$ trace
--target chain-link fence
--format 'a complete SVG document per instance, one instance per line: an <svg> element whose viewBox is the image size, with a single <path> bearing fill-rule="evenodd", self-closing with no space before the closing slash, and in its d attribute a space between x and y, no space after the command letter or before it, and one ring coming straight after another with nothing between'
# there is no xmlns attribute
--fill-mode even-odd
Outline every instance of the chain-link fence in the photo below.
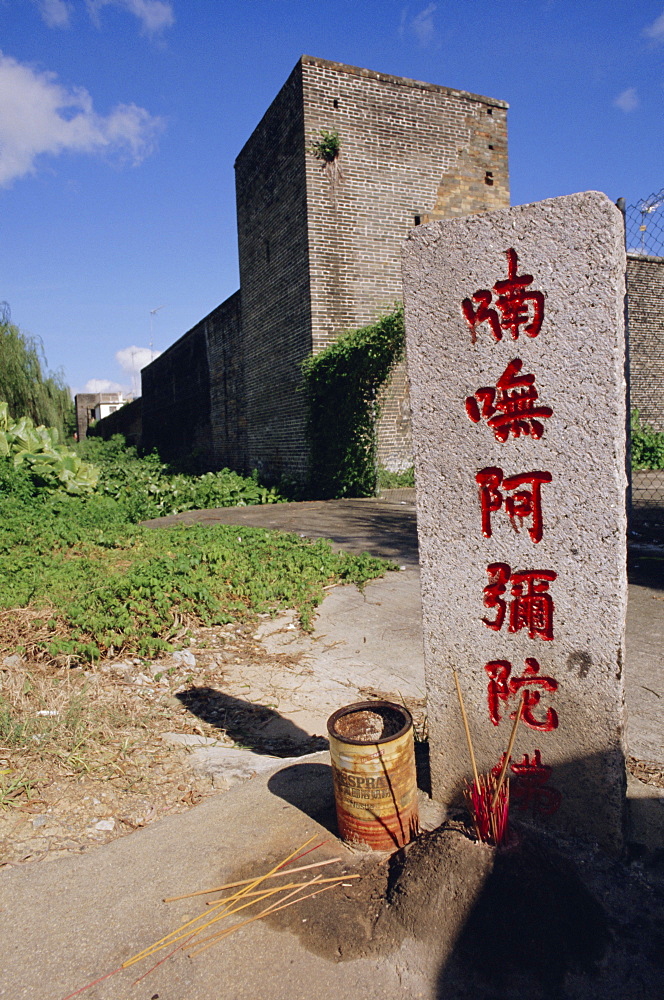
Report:
<svg viewBox="0 0 664 1000"><path fill-rule="evenodd" d="M650 435L655 424L660 428L664 419L663 406L642 358L631 356L639 352L659 356L658 368L664 358L664 302L661 295L662 280L654 275L664 274L664 188L633 205L627 206L622 198L617 204L624 213L626 250L628 254L628 298L630 318L630 348L632 375L632 405L644 395L644 388L637 380L648 379L647 395L654 402L655 410L642 415L641 429ZM633 539L664 544L664 469L633 468L631 480L630 530ZM658 447L655 438L651 438L652 447L645 449L645 453L653 456L652 465L660 465L663 448ZM640 461L635 461L637 448L632 447L633 464L643 464L644 448L639 448ZM646 281L646 274L655 277L652 282ZM647 346L643 339L644 331L648 339Z"/></svg>
<svg viewBox="0 0 664 1000"><path fill-rule="evenodd" d="M628 253L646 256L660 257L664 256L664 189L633 205L625 206L623 198L617 203L624 213L625 221L626 249Z"/></svg>

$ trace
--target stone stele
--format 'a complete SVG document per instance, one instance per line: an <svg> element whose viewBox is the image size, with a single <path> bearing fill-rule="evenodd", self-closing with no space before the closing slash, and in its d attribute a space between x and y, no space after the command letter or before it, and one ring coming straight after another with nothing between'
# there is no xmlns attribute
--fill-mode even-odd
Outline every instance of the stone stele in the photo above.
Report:
<svg viewBox="0 0 664 1000"><path fill-rule="evenodd" d="M433 796L444 803L455 801L472 772L453 676L456 667L465 700L479 771L488 771L502 759L521 697L525 704L512 755L510 816L618 849L622 842L625 788L622 667L626 597L626 397L624 329L625 259L622 215L604 194L587 192L495 212L426 224L412 231L404 251L407 352L412 404Z"/></svg>

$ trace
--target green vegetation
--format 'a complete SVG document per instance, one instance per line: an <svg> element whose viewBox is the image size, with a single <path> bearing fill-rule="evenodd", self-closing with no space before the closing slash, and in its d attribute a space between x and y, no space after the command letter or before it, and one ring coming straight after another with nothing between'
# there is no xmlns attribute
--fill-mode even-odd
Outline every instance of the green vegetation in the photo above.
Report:
<svg viewBox="0 0 664 1000"><path fill-rule="evenodd" d="M46 372L46 362L40 341L21 332L19 328L10 322L8 306L4 303L0 313L0 400L7 404L9 415L15 419L27 417L36 424L56 428L61 436L72 436L74 427L74 407L67 387L61 374Z"/></svg>
<svg viewBox="0 0 664 1000"><path fill-rule="evenodd" d="M378 488L383 489L410 488L415 487L414 470L412 466L401 472L392 472L379 465L377 476L378 480Z"/></svg>
<svg viewBox="0 0 664 1000"><path fill-rule="evenodd" d="M317 134L317 138L310 143L310 149L314 156L325 163L331 163L338 157L341 146L341 141L337 131L321 129Z"/></svg>
<svg viewBox="0 0 664 1000"><path fill-rule="evenodd" d="M631 455L632 467L636 469L657 470L664 470L664 433L655 431L651 426L641 421L638 409L633 409L631 415Z"/></svg>
<svg viewBox="0 0 664 1000"><path fill-rule="evenodd" d="M47 657L65 662L94 660L113 651L151 656L182 643L188 623L221 624L286 607L297 608L303 628L310 628L314 609L322 599L325 586L342 580L361 584L385 572L386 562L369 557L333 553L328 542L258 529L232 526L181 526L151 531L134 523L139 518L200 505L197 500L255 503L264 498L278 500L277 494L230 472L198 477L169 476L156 459L141 460L117 440L87 444L81 451L98 462L102 470L96 493L75 495L63 488L55 491L23 464L16 466L8 455L0 459L0 651Z"/></svg>
<svg viewBox="0 0 664 1000"><path fill-rule="evenodd" d="M308 408L308 430L311 448L310 488L314 496L325 498L375 495L377 484L376 453L376 425L380 410L379 395L394 366L403 357L404 339L404 316L402 306L397 306L393 312L373 324L344 334L323 351L305 360L302 367Z"/></svg>
<svg viewBox="0 0 664 1000"><path fill-rule="evenodd" d="M135 522L194 509L274 503L283 500L277 490L260 485L256 477L243 477L228 469L196 476L172 473L156 453L140 458L134 448L126 448L122 435L115 435L108 442L96 437L89 437L77 447L78 455L102 468L98 492L118 502L128 521Z"/></svg>
<svg viewBox="0 0 664 1000"><path fill-rule="evenodd" d="M95 489L98 479L98 470L80 458L74 451L58 443L58 430L54 427L35 427L31 419L26 416L14 421L8 414L8 405L3 400L0 404L0 458L9 459L14 469L22 465L37 488L58 489L64 488L67 492L76 494L89 493ZM0 471L0 490L2 487L2 471ZM8 471L5 465L5 482Z"/></svg>

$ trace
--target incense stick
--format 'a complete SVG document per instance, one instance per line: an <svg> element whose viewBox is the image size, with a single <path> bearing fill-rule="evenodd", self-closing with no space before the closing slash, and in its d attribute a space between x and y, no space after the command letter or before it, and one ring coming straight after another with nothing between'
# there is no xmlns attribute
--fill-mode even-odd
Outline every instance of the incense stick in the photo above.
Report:
<svg viewBox="0 0 664 1000"><path fill-rule="evenodd" d="M474 778L477 785L479 781L478 772L472 742L470 731L461 690L457 674L456 669L452 668L454 678L457 691L460 708L471 760Z"/></svg>
<svg viewBox="0 0 664 1000"><path fill-rule="evenodd" d="M292 888L306 886L312 884L313 880L308 881L288 883L274 890L274 892L283 891ZM322 884L337 881L341 879L355 879L361 877L358 875L340 875L332 878L322 879L316 879ZM265 896L265 891L258 890L247 894L242 898L247 898L250 896ZM205 904L211 907L215 905L217 901L209 901ZM230 896L223 901L230 901L236 897Z"/></svg>
<svg viewBox="0 0 664 1000"><path fill-rule="evenodd" d="M143 958L154 952L170 945L184 936L180 933L209 914L202 913L153 944L130 958L123 963L123 968L128 967ZM315 834L302 844L281 862L263 876L259 877L248 884L247 890L242 890L232 898L238 899L242 897L245 893L255 888L263 881L284 865L315 839ZM229 901L223 900L216 904L221 907Z"/></svg>
<svg viewBox="0 0 664 1000"><path fill-rule="evenodd" d="M343 881L343 876L339 881L333 885L328 885L314 892L297 898L279 905L274 904L266 910L219 933L214 935L208 939L206 944L189 953L191 957L200 953L208 948L217 941L246 925L267 915L278 912L288 907L329 890L334 888Z"/></svg>
<svg viewBox="0 0 664 1000"><path fill-rule="evenodd" d="M523 712L525 701L525 690L516 714L509 741L500 773L497 784L491 803L492 811L495 806L502 786L504 781L515 740L518 726Z"/></svg>
<svg viewBox="0 0 664 1000"><path fill-rule="evenodd" d="M194 892L172 897L167 897L162 901L166 903L183 899L191 898L197 896L247 885L255 880L254 878L249 878L244 880L228 883L224 885L204 890L199 890ZM307 865L283 870L278 870L269 875L265 876L266 879L281 876L288 875L328 865L343 860L339 857L321 861Z"/></svg>

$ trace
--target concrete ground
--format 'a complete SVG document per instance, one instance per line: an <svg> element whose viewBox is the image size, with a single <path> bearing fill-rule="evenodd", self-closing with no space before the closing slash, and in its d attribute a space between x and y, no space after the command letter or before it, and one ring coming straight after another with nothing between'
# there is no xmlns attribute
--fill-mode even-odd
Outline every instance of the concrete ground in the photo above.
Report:
<svg viewBox="0 0 664 1000"><path fill-rule="evenodd" d="M2 951L0 997L10 1000L63 1000L94 979L114 970L128 957L202 910L191 899L164 905L163 897L219 884L243 869L262 871L313 835L352 867L354 856L335 841L327 756L323 753L297 763L275 760L273 773L261 773L185 813L167 818L87 854L0 871L0 937ZM369 551L395 559L405 570L368 585L363 596L351 587L332 590L322 606L313 643L311 681L293 722L309 732L321 732L321 718L335 699L360 686L417 697L424 691L414 508L407 494L387 501L341 501L198 512L178 515L176 520L259 525L331 538L338 547ZM426 963L408 940L388 956L334 962L313 953L295 934L256 922L194 959L182 952L133 986L150 963L120 973L77 995L98 1000L297 1000L427 998L440 997ZM627 742L630 755L663 764L661 651L664 628L664 552L644 547L632 552L625 677L628 713ZM661 788L630 781L636 838L652 849L663 844L664 801ZM264 641L281 647L291 637L265 629Z"/></svg>

